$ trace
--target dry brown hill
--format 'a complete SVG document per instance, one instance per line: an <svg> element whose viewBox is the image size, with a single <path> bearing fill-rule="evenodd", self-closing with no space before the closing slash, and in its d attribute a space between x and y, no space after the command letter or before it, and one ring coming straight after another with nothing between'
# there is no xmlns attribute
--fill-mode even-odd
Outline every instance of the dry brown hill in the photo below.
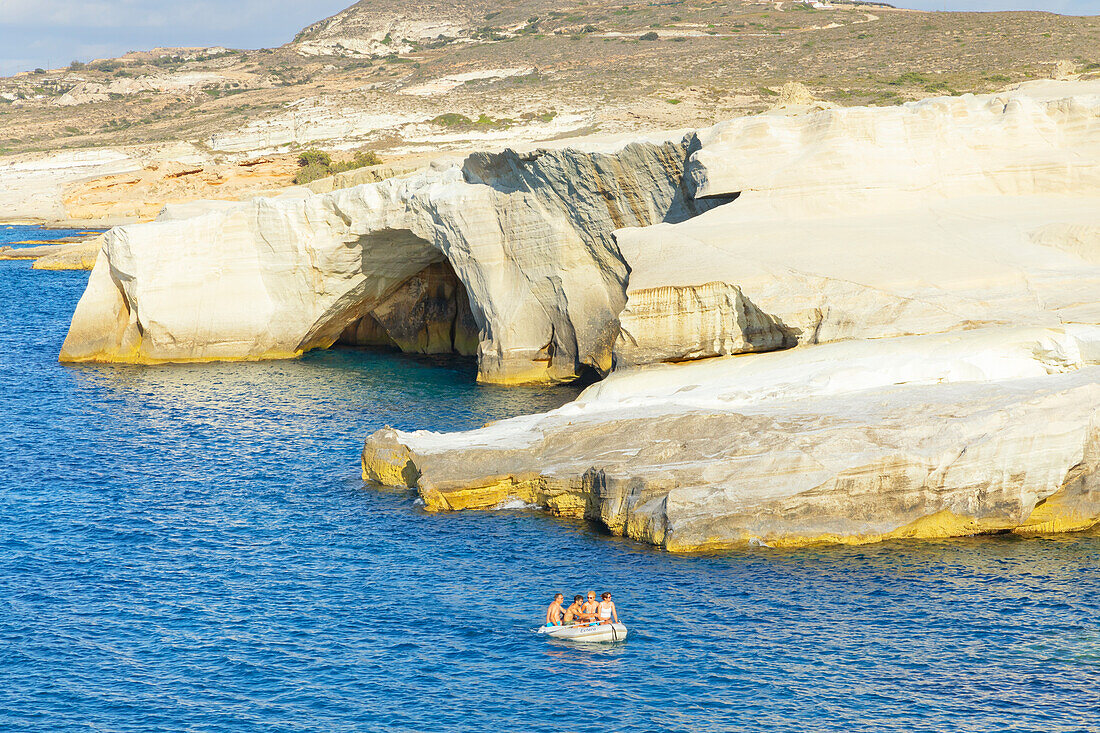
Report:
<svg viewBox="0 0 1100 733"><path fill-rule="evenodd" d="M1044 13L926 13L835 1L825 10L792 1L702 0L560 2L547 0L449 2L364 1L302 30L292 42L273 50L167 49L0 80L0 154L189 140L211 154L231 157L317 146L342 149L369 147L392 154L638 128L695 126L774 105L784 83L799 81L818 99L837 104L890 104L931 95L987 91L1054 73L1057 61L1069 61L1058 72L1089 72L1100 67L1100 17L1067 17Z"/></svg>

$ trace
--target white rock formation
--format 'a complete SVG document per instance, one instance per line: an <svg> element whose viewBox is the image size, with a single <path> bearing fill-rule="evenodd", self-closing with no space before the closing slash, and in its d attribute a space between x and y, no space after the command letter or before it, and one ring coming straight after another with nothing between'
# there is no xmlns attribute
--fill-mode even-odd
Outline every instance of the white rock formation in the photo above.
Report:
<svg viewBox="0 0 1100 733"><path fill-rule="evenodd" d="M1050 85L1039 85L1036 94L936 99L889 109L827 109L806 115L747 117L700 132L700 146L688 167L699 197L741 193L735 204L715 209L688 222L617 231L615 240L632 271L618 352L623 363L717 355L773 348L776 343L808 343L938 332L1001 323L1055 325L1065 322L1100 322L1100 272L1094 267L1100 252L1100 83L1073 87L1089 94L1049 101Z"/></svg>
<svg viewBox="0 0 1100 733"><path fill-rule="evenodd" d="M401 93L417 96L432 96L444 94L469 82L493 79L499 79L526 75L535 72L534 67L515 67L517 68L484 69L444 76L419 84L401 89Z"/></svg>
<svg viewBox="0 0 1100 733"><path fill-rule="evenodd" d="M0 247L0 260L35 260L31 269L50 270L91 270L106 239L105 234L95 235L91 233L80 241L68 241L58 244L41 244L29 247L16 247L4 246Z"/></svg>
<svg viewBox="0 0 1100 733"><path fill-rule="evenodd" d="M141 171L145 166L164 161L205 162L209 159L195 147L185 143L129 148L108 148L68 151L46 155L26 154L0 160L0 220L27 220L78 224L82 221L69 215L65 202L66 191L73 185L103 177ZM88 220L89 224L111 224L116 222L108 220Z"/></svg>
<svg viewBox="0 0 1100 733"><path fill-rule="evenodd" d="M134 78L116 78L104 83L87 81L79 83L55 101L57 106L70 106L107 101L114 95L128 96L148 91L183 93L195 91L203 87L224 84L228 79L224 76L214 72L191 72L181 73L150 75Z"/></svg>
<svg viewBox="0 0 1100 733"><path fill-rule="evenodd" d="M1100 83L1062 84L1060 92L1047 83L1005 95L935 99L894 108L818 110L800 115L767 115L734 120L674 142L644 141L637 144L473 156L463 165L323 195L262 200L225 208L184 225L166 222L118 231L105 252L116 285L80 306L100 309L103 324L133 316L136 334L106 350L92 318L92 333L75 330L62 351L65 359L173 360L283 356L328 345L375 300L434 261L448 260L468 293L481 333L482 378L503 382L570 378L586 365L606 373L614 339L621 364L702 357L837 340L928 333L1000 323L1097 322L1097 273L1092 263L1100 195L1100 137L1097 132ZM244 320L197 319L188 301L240 300L242 291L254 299ZM189 272L223 273L220 282L196 282ZM238 277L253 284L238 291Z"/></svg>
<svg viewBox="0 0 1100 733"><path fill-rule="evenodd" d="M469 150L473 147L499 150L567 135L593 123L591 113L561 112L548 121L525 119L509 125L454 127L430 123L439 110L419 105L379 114L347 105L346 100L324 96L301 99L287 105L285 109L235 128L213 134L205 141L213 150L230 153L265 154L287 150L286 146L319 143L330 149L350 149L383 141L390 151L402 154L412 151L435 153L445 149ZM414 96L434 93L433 89L446 87L449 78L431 81L429 86L415 85L396 90ZM393 147L395 140L404 141L404 146Z"/></svg>
<svg viewBox="0 0 1100 733"><path fill-rule="evenodd" d="M63 360L175 361L289 356L344 340L429 351L477 352L482 380L505 383L570 379L585 371L743 354L689 365L618 371L566 409L454 436L381 432L363 450L366 478L418 488L431 508L490 506L510 497L536 502L555 512L598 519L617 531L679 550L743 542L867 541L888 536L1075 529L1095 522L1100 440L1097 435L1100 339L1100 82L1043 83L998 95L933 99L889 109L818 109L737 119L697 133L518 153L480 154L409 176L317 195L302 190L246 203L172 209L157 223L116 229L108 238L62 351Z"/></svg>
<svg viewBox="0 0 1100 733"><path fill-rule="evenodd" d="M64 360L180 361L209 359L285 357L332 344L347 327L372 311L398 287L433 263L448 262L465 288L479 333L480 378L503 383L572 379L586 367L608 372L628 273L610 234L617 227L688 218L699 210L681 187L687 143L657 141L609 144L595 149L473 155L458 166L314 196L301 189L278 198L217 206L199 216L176 220L176 211L195 212L196 206L169 210L161 221L113 230L61 351Z"/></svg>
<svg viewBox="0 0 1100 733"><path fill-rule="evenodd" d="M208 140L209 147L217 151L240 152L273 151L291 143L303 145L322 140L354 140L367 139L373 134L397 131L408 125L429 120L432 116L422 113L366 114L358 110L344 108L337 104L328 104L325 99L315 98L297 101L287 110L266 118L256 120L236 129L213 134Z"/></svg>
<svg viewBox="0 0 1100 733"><path fill-rule="evenodd" d="M5 219L58 220L66 218L63 196L64 187L70 183L92 177L140 170L141 162L121 150L100 149L57 153L44 158L35 156L22 156L0 162L0 211Z"/></svg>
<svg viewBox="0 0 1100 733"><path fill-rule="evenodd" d="M679 552L723 548L744 544L797 545L815 542L871 542L890 537L939 537L999 531L1054 532L1088 528L1100 521L1100 366L1100 328L990 328L973 331L875 341L854 340L768 354L719 358L689 364L652 366L619 372L585 391L576 402L549 413L505 420L471 432L448 434L383 430L368 438L363 451L363 478L390 485L416 487L430 510L490 508L515 499L559 514L598 521L613 531Z"/></svg>

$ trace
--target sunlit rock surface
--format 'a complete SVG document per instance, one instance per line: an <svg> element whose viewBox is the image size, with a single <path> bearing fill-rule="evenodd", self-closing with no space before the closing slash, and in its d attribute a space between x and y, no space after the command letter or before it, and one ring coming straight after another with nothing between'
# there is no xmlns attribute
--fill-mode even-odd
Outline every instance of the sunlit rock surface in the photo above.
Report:
<svg viewBox="0 0 1100 733"><path fill-rule="evenodd" d="M1100 282L1096 268L1100 244L1100 82L1079 85L1039 84L1014 94L936 99L894 108L829 109L801 115L768 115L731 120L701 132L687 172L697 196L740 194L736 201L685 222L616 231L617 244L631 271L619 350L626 364L646 361L637 351L672 359L766 350L777 342L809 344L852 338L876 338L948 331L999 323L1048 325L1100 321ZM1057 97L1075 89L1078 97Z"/></svg>
<svg viewBox="0 0 1100 733"><path fill-rule="evenodd" d="M102 275L93 279L61 354L64 360L174 361L286 357L329 346L342 335L375 328L360 321L424 268L446 261L463 287L476 336L481 380L503 383L555 381L626 365L763 351L851 338L875 338L947 331L1001 323L1040 325L1097 321L1096 249L1100 187L1099 82L1040 84L1002 95L932 99L895 108L823 109L736 119L702 131L635 141L579 142L560 149L473 155L460 164L444 163L405 177L316 195L299 190L276 198L170 207L161 222L118 229L108 237ZM437 337L396 339L403 348L437 348Z"/></svg>
<svg viewBox="0 0 1100 733"><path fill-rule="evenodd" d="M675 139L603 144L561 150L473 155L460 166L444 166L407 177L316 195L303 191L239 204L169 207L160 222L117 229L109 235L102 266L80 302L61 359L150 362L283 357L330 345L367 314L378 311L393 293L430 265L447 262L461 283L476 330L481 380L503 383L551 381L574 378L587 368L606 374L619 330L617 315L624 305L628 267L619 255L612 232L621 227L684 220L727 199L696 202L682 186L690 142L679 134ZM464 337L460 352L472 350Z"/></svg>
<svg viewBox="0 0 1100 733"><path fill-rule="evenodd" d="M434 353L477 354L480 380L499 383L545 382L612 372L574 405L456 435L380 431L364 445L363 470L366 479L418 489L430 509L482 508L517 499L605 523L611 530L679 551L743 543L867 542L888 537L1073 530L1095 523L1100 371L1100 82L1046 83L1003 94L932 99L895 108L787 110L643 140L572 142L557 149L480 154L401 177L322 194L296 189L276 198L170 206L156 223L119 228L109 233L62 350L61 359L148 362L287 357L342 341Z"/></svg>
<svg viewBox="0 0 1100 733"><path fill-rule="evenodd" d="M678 552L722 548L748 543L795 545L817 542L872 542L891 537L940 537L999 531L1026 533L1086 529L1100 520L1100 328L1074 327L1067 329L999 328L884 340L854 340L768 354L739 356L621 371L585 391L576 402L546 414L515 418L462 434L377 432L366 441L363 453L364 479L417 489L430 510L490 508L519 500L564 516L589 518L616 532Z"/></svg>

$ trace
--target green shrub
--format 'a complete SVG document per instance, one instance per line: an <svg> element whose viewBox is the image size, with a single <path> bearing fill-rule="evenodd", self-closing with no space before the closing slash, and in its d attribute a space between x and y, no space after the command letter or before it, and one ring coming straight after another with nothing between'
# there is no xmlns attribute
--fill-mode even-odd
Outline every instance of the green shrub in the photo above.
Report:
<svg viewBox="0 0 1100 733"><path fill-rule="evenodd" d="M304 185L322 178L328 177L330 174L328 167L317 163L311 163L300 168L294 178L294 183L298 185Z"/></svg>
<svg viewBox="0 0 1100 733"><path fill-rule="evenodd" d="M928 84L930 80L921 74L910 71L902 74L894 80L886 82L893 86L914 85Z"/></svg>
<svg viewBox="0 0 1100 733"><path fill-rule="evenodd" d="M343 161L334 163L330 155L326 152L311 148L299 154L298 161L300 168L293 181L298 185L304 185L322 178L328 177L337 173L380 164L382 160L372 151L357 151L351 160Z"/></svg>
<svg viewBox="0 0 1100 733"><path fill-rule="evenodd" d="M355 154L352 160L334 163L328 166L330 173L337 173L380 164L383 161L372 151L360 151Z"/></svg>
<svg viewBox="0 0 1100 733"><path fill-rule="evenodd" d="M659 39L659 34L653 31L650 31L640 36L638 40L645 41L655 41Z"/></svg>
<svg viewBox="0 0 1100 733"><path fill-rule="evenodd" d="M431 124L448 127L455 127L468 126L473 124L469 118L459 113L445 113L435 117L431 120Z"/></svg>
<svg viewBox="0 0 1100 733"><path fill-rule="evenodd" d="M332 160L329 154L319 150L311 148L299 154L298 163L300 167L305 168L314 165L319 165L327 169L332 165Z"/></svg>
<svg viewBox="0 0 1100 733"><path fill-rule="evenodd" d="M70 64L68 68L73 71L78 70L85 68L85 64L77 60L73 60Z"/></svg>

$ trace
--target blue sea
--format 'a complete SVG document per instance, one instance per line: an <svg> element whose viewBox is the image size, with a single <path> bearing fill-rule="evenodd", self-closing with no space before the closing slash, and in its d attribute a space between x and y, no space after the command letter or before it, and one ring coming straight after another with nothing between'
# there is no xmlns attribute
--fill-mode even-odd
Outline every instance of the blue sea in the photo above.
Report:
<svg viewBox="0 0 1100 733"><path fill-rule="evenodd" d="M763 548L704 556L675 556L604 534L592 526L524 511L436 514L422 512L412 495L364 487L357 462L364 437L381 426L460 430L506 416L551 408L576 396L570 388L512 389L476 385L474 364L347 349L313 353L298 361L145 367L60 365L55 359L88 273L31 271L29 261L0 265L0 731L792 731L1100 731L1100 534L1028 539L993 537L785 551ZM558 589L566 593L611 590L631 637L624 643L584 649L547 641L532 632ZM0 242L45 236L40 230L0 227Z"/></svg>

